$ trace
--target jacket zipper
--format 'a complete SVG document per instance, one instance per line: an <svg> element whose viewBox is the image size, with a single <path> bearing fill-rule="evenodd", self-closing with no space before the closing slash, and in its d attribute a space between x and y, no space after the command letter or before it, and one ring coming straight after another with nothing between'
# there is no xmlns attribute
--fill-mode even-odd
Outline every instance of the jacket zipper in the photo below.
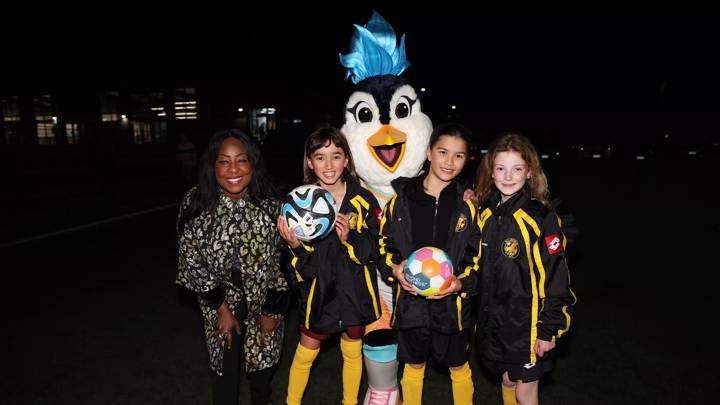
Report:
<svg viewBox="0 0 720 405"><path fill-rule="evenodd" d="M436 198L435 203L434 213L433 224L432 240L435 241L436 229L436 223L438 206L439 198Z"/></svg>

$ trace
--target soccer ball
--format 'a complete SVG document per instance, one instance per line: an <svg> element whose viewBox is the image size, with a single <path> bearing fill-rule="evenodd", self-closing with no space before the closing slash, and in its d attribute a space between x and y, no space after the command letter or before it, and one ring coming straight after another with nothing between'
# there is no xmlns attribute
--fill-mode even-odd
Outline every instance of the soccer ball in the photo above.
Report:
<svg viewBox="0 0 720 405"><path fill-rule="evenodd" d="M334 227L337 215L337 206L332 196L329 192L318 186L314 185L303 185L294 189L285 197L281 210L281 215L286 219L289 229L292 230L299 240L304 241L313 241L318 240L326 236Z"/></svg>
<svg viewBox="0 0 720 405"><path fill-rule="evenodd" d="M411 254L408 259L404 269L404 275L407 281L414 286L418 293L424 296L429 296L437 294L438 292L447 288L452 283L453 269L453 265L450 259L443 250L433 247L422 247Z"/></svg>

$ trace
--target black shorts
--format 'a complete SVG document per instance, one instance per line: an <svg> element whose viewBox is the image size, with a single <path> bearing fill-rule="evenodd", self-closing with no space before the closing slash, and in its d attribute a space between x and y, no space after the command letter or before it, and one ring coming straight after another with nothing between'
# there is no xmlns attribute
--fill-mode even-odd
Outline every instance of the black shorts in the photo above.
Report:
<svg viewBox="0 0 720 405"><path fill-rule="evenodd" d="M452 334L444 334L425 327L422 327L413 329L397 331L398 349L398 361L413 364L425 363L431 358L441 366L452 367L457 367L462 365L468 361L468 350L469 348L467 331L463 331Z"/></svg>
<svg viewBox="0 0 720 405"><path fill-rule="evenodd" d="M530 382L538 380L546 373L551 371L553 367L553 361L550 359L539 359L534 363L519 364L499 362L482 358L482 364L494 374L502 374L507 371L510 380L515 381L520 380L524 382Z"/></svg>

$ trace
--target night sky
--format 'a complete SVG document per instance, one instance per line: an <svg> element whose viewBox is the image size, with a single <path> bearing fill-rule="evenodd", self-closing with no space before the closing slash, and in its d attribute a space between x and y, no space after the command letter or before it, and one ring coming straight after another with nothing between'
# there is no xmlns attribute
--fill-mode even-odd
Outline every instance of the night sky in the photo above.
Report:
<svg viewBox="0 0 720 405"><path fill-rule="evenodd" d="M488 110L521 109L541 111L622 110L671 108L697 111L718 110L720 84L718 59L720 30L717 18L673 15L650 15L600 16L498 15L484 11L435 6L421 8L376 7L393 26L399 36L406 33L406 48L411 67L403 74L417 87L427 87L424 102L440 112L454 103L465 118ZM213 91L242 94L242 99L292 108L299 105L322 110L335 108L347 95L350 88L336 54L348 52L354 23L365 24L373 11L372 6L347 4L321 9L312 9L272 5L247 9L242 5L164 10L108 6L102 10L83 10L97 16L81 18L64 8L62 19L47 11L44 20L34 24L35 34L46 41L21 36L5 44L14 58L4 60L6 73L0 83L0 90L45 89L182 86L205 86Z"/></svg>

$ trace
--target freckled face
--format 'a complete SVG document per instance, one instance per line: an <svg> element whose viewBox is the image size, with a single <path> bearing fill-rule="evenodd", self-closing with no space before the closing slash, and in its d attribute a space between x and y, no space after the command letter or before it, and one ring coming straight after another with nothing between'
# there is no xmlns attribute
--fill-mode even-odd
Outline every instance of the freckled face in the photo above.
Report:
<svg viewBox="0 0 720 405"><path fill-rule="evenodd" d="M495 157L493 164L493 173L492 177L495 185L501 194L501 201L505 202L516 193L522 189L531 175L529 168L519 152L510 150L512 151L499 152Z"/></svg>

